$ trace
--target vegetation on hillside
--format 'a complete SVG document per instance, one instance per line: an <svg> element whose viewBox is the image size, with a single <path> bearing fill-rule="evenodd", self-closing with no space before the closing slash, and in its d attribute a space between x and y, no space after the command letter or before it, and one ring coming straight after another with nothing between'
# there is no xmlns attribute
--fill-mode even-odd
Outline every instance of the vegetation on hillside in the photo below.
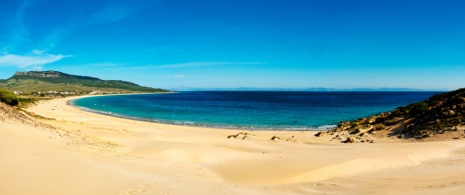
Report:
<svg viewBox="0 0 465 195"><path fill-rule="evenodd" d="M0 102L3 102L9 105L13 106L17 106L19 103L19 101L17 97L11 92L0 88Z"/></svg>
<svg viewBox="0 0 465 195"><path fill-rule="evenodd" d="M336 129L330 130L330 133L345 131L351 134L355 134L370 133L381 130L391 130L391 135L401 137L411 137L419 139L429 137L438 134L442 134L449 131L457 131L463 129L465 126L465 88L457 90L432 96L428 100L400 107L391 112L381 113L381 114L349 122L341 122Z"/></svg>
<svg viewBox="0 0 465 195"><path fill-rule="evenodd" d="M167 92L167 90L156 88L144 87L130 82L115 80L103 80L92 77L72 75L54 71L33 71L29 72L20 72L6 80L0 80L0 87L13 91L15 91L29 95L45 96L52 95L64 95L73 94L71 95L88 94L94 91L98 91L102 93L136 93L134 92L142 93Z"/></svg>
<svg viewBox="0 0 465 195"><path fill-rule="evenodd" d="M64 84L82 86L87 87L100 88L104 88L121 89L131 91L151 92L166 91L164 90L140 86L130 82L115 80L101 80L96 78L79 76L69 75L62 73L63 76L61 76L58 78L43 78L23 75L19 76L14 76L6 81L15 81L17 82L23 80L33 80L42 81L48 83L57 84L61 85Z"/></svg>

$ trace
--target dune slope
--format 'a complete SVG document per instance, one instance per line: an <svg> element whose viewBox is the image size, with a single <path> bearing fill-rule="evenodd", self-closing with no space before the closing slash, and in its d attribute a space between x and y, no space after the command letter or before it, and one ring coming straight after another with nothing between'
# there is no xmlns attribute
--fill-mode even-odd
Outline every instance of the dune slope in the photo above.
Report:
<svg viewBox="0 0 465 195"><path fill-rule="evenodd" d="M315 137L312 131L297 132L245 131L176 126L135 121L106 116L85 112L65 104L70 99L57 99L43 102L27 110L51 119L28 119L35 122L29 124L3 113L0 128L0 194L266 194L368 194L375 193L410 194L414 193L425 194L449 193L460 192L465 187L465 165L465 141L460 140L439 142L405 143L384 143L381 138L374 144L365 143L345 144L323 137ZM269 140L276 135L280 140ZM237 138L226 138L238 134ZM248 137L242 140L246 132Z"/></svg>

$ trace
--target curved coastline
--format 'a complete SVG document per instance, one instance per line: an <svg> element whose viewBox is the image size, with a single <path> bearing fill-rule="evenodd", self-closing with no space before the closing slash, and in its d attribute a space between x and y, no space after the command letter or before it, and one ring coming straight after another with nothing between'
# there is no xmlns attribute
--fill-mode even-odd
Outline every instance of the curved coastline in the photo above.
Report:
<svg viewBox="0 0 465 195"><path fill-rule="evenodd" d="M337 126L338 125L332 125L328 124L326 125L322 125L318 127L302 127L270 128L264 128L242 127L229 126L213 125L204 125L196 123L189 121L167 121L156 119L150 120L152 119L147 119L135 117L121 115L110 112L101 111L95 110L80 106L75 105L73 102L80 99L87 98L107 96L116 96L133 95L156 94L166 94L164 93L142 93L140 94L120 94L98 95L96 96L92 95L80 96L76 96L66 102L67 105L80 109L80 110L97 114L125 119L138 121L155 123L159 124L180 126L193 127L207 128L212 129L221 129L243 131L315 131L328 130ZM167 94L172 94L171 93L166 93ZM171 92L176 93L178 92Z"/></svg>
<svg viewBox="0 0 465 195"><path fill-rule="evenodd" d="M385 193L386 189L395 194L461 194L464 178L465 143L463 139L435 142L414 142L386 137L381 138L374 144L367 143L345 144L330 140L331 136L316 137L313 131L243 131L170 125L124 119L88 112L66 104L68 100L80 97L68 97L40 102L25 110L47 118L37 120L47 125L29 125L7 118L5 123L0 120L0 145L6 149L0 151L4 157L0 163L5 188L0 189L3 194L30 194L32 190L38 194L121 194L133 189L139 189L149 194L223 194L243 194L247 192L251 194L341 194L349 192L353 194L371 194ZM272 136L281 138L272 140Z"/></svg>
<svg viewBox="0 0 465 195"><path fill-rule="evenodd" d="M94 96L88 99L74 100L71 104L87 111L128 119L165 124L212 128L247 130L298 131L331 130L341 121L350 121L392 110L397 107L426 98L433 92L412 93L408 92L376 92L367 94L359 92L343 93L337 92L333 93L305 92L231 92L210 91L206 92L181 92L177 94L150 95L124 94L108 97Z"/></svg>

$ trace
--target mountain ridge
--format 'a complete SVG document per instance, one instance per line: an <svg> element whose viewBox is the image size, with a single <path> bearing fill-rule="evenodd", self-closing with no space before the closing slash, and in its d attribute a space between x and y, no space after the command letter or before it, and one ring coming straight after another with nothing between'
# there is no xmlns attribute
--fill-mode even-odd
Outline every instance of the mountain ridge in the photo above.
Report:
<svg viewBox="0 0 465 195"><path fill-rule="evenodd" d="M20 93L29 94L41 94L45 92L54 93L65 92L75 94L84 94L97 91L103 93L138 93L143 92L147 93L154 92L167 92L169 91L159 88L154 88L141 86L131 82L119 80L103 80L95 77L75 75L65 73L57 71L50 70L48 71L35 71L17 72L11 77L5 80L0 80L0 88L3 88Z"/></svg>

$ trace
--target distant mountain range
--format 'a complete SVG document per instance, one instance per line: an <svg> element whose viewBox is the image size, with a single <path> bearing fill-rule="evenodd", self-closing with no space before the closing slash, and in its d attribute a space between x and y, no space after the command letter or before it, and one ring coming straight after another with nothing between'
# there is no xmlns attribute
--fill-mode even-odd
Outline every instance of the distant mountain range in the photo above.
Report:
<svg viewBox="0 0 465 195"><path fill-rule="evenodd" d="M0 88L2 88L22 94L79 94L85 94L92 93L96 94L101 93L136 93L144 92L148 93L155 92L167 92L167 90L140 86L134 83L118 80L102 80L98 78L68 74L56 71L30 71L26 72L16 72L11 78L4 80L0 80Z"/></svg>
<svg viewBox="0 0 465 195"><path fill-rule="evenodd" d="M351 89L332 88L319 87L313 88L262 88L250 87L228 88L203 88L183 87L178 88L174 88L170 90L177 91L304 91L327 92L338 92L351 91L368 92L372 91L374 92L378 91L379 92L412 91L450 91L446 89L426 89L404 88L386 88L388 87L382 88L349 88Z"/></svg>

